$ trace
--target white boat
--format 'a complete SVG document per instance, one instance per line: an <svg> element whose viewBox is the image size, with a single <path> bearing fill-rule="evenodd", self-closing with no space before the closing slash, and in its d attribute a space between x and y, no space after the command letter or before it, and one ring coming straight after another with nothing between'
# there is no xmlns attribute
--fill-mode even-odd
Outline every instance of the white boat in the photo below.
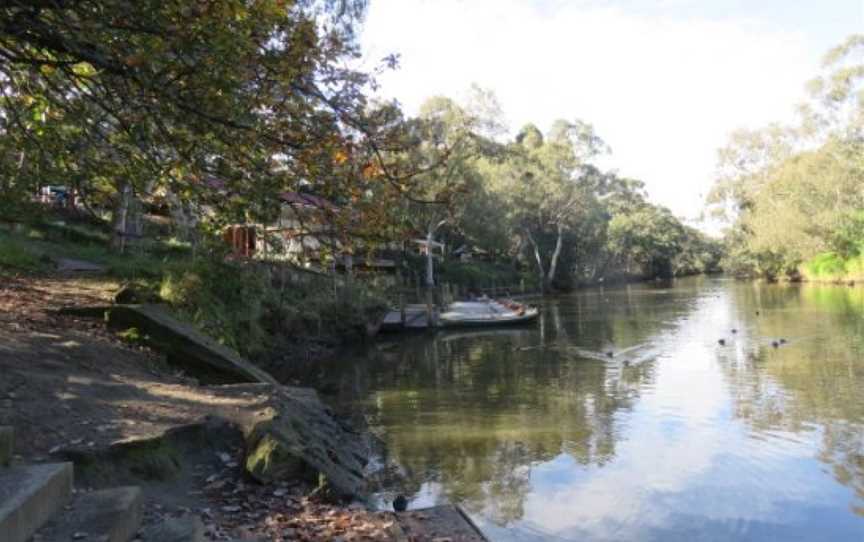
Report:
<svg viewBox="0 0 864 542"><path fill-rule="evenodd" d="M538 308L504 300L499 301L488 299L484 300L461 302L455 302L449 305L446 310L439 315L439 324L443 327L480 327L519 324L533 321L539 314Z"/></svg>

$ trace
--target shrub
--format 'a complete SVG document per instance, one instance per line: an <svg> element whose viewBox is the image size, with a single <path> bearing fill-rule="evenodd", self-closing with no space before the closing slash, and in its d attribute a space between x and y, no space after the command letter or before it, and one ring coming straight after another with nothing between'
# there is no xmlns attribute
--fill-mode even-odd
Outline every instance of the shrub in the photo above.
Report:
<svg viewBox="0 0 864 542"><path fill-rule="evenodd" d="M833 252L829 252L818 255L804 263L801 268L802 274L807 280L816 281L831 281L864 280L864 255L860 255L850 256L845 258L838 254Z"/></svg>
<svg viewBox="0 0 864 542"><path fill-rule="evenodd" d="M204 331L221 342L245 354L251 354L268 346L269 338L261 324L264 316L264 306L268 290L264 277L250 266L207 258L203 258L165 269L159 288L160 297L171 304L181 315L196 324Z"/></svg>

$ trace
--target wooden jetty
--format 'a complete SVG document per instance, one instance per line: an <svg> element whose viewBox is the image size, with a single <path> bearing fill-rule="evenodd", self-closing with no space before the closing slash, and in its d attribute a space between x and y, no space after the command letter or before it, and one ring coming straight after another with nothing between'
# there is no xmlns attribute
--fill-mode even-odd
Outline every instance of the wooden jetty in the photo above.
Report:
<svg viewBox="0 0 864 542"><path fill-rule="evenodd" d="M386 314L381 327L381 331L392 331L404 329L428 329L431 315L432 327L437 327L438 319L438 310L421 304L413 304L411 305L405 305L403 310L392 310Z"/></svg>

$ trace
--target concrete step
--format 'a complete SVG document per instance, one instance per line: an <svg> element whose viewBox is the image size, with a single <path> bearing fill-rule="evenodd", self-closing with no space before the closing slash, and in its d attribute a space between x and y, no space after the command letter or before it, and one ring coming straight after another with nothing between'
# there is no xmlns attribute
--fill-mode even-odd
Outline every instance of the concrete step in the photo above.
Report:
<svg viewBox="0 0 864 542"><path fill-rule="evenodd" d="M24 542L50 518L56 514L68 501L71 495L73 480L73 463L54 463L15 467L0 470L0 542Z"/></svg>
<svg viewBox="0 0 864 542"><path fill-rule="evenodd" d="M88 542L127 542L134 538L141 524L143 499L141 489L136 486L120 487L78 494L66 511L47 524L38 533L40 542L66 542L73 539Z"/></svg>
<svg viewBox="0 0 864 542"><path fill-rule="evenodd" d="M0 467L8 467L10 464L12 459L14 447L14 432L12 427L6 426L0 426Z"/></svg>

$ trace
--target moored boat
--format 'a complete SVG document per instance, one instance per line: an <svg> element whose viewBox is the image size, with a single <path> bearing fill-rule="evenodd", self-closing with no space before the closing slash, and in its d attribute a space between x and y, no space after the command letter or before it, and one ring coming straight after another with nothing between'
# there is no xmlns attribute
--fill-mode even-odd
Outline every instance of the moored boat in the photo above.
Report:
<svg viewBox="0 0 864 542"><path fill-rule="evenodd" d="M506 300L495 300L484 300L461 302L455 302L449 305L446 310L440 314L438 319L440 327L480 327L521 324L530 322L536 319L539 314L538 308Z"/></svg>

